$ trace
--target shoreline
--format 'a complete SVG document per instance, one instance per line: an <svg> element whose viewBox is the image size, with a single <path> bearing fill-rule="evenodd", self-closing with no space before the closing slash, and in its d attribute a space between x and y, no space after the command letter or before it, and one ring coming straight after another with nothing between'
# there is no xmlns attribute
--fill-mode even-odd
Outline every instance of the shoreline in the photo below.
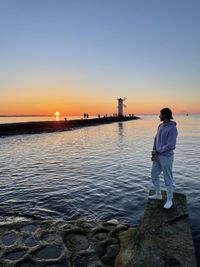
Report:
<svg viewBox="0 0 200 267"><path fill-rule="evenodd" d="M117 117L106 117L98 118L86 119L68 120L52 121L26 122L8 123L0 124L0 137L4 137L8 136L26 134L51 133L51 132L66 131L75 128L93 126L98 125L125 121L136 120L140 118L141 117L133 116L127 116L119 117L115 116Z"/></svg>
<svg viewBox="0 0 200 267"><path fill-rule="evenodd" d="M11 221L6 221L0 225L0 232L1 236L0 245L0 265L9 267L16 266L20 267L33 266L43 267L52 266L67 267L65 266L81 267L96 266L113 267L142 266L166 266L195 267L197 265L190 225L186 196L180 193L174 193L174 204L172 208L167 211L163 209L163 205L166 200L166 192L162 191L163 200L147 200L145 211L141 224L135 227L121 223L114 218L107 221L86 220L82 218L75 220L65 221L43 220L36 220L32 219ZM151 190L149 194L155 193Z"/></svg>

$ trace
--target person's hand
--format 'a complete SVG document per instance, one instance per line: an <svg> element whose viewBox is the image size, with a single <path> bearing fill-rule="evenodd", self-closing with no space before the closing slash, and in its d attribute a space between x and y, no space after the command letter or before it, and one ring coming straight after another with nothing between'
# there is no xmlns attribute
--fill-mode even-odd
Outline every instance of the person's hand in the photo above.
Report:
<svg viewBox="0 0 200 267"><path fill-rule="evenodd" d="M157 157L157 153L156 150L153 150L151 154L151 160L154 161L155 161Z"/></svg>

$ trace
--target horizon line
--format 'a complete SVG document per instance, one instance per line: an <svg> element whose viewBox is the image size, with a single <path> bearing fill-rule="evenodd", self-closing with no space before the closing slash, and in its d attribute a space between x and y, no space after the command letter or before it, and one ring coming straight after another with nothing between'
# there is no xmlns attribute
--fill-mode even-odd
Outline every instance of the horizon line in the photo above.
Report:
<svg viewBox="0 0 200 267"><path fill-rule="evenodd" d="M16 115L12 114L10 115L4 114L0 114L0 117L56 117L56 115L40 114L22 114ZM200 113L196 112L198 113L172 113L175 115L199 115ZM135 114L136 116L139 115L159 115L156 113L138 113L140 114ZM76 115L68 115L64 114L59 116L60 117L65 117L63 116L69 117L78 116L82 116L82 114ZM96 116L94 115L90 115L91 117ZM129 115L128 113L127 116Z"/></svg>

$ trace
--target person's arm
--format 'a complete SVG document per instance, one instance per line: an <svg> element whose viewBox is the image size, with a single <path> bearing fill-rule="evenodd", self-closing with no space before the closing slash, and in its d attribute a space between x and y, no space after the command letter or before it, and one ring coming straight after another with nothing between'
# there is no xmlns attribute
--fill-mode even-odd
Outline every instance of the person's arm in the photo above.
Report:
<svg viewBox="0 0 200 267"><path fill-rule="evenodd" d="M153 145L153 149L151 153L151 160L154 161L155 161L157 157L156 144L156 136L155 136Z"/></svg>
<svg viewBox="0 0 200 267"><path fill-rule="evenodd" d="M156 140L159 129L162 124L161 124L158 126L157 133L154 138L153 146L153 150L152 153L153 151L156 152Z"/></svg>
<svg viewBox="0 0 200 267"><path fill-rule="evenodd" d="M156 137L155 135L153 146L153 151L156 150Z"/></svg>
<svg viewBox="0 0 200 267"><path fill-rule="evenodd" d="M169 134L167 140L167 144L162 146L163 147L160 147L156 149L158 153L162 153L175 149L177 136L177 131L176 127L172 127L174 128L170 129Z"/></svg>

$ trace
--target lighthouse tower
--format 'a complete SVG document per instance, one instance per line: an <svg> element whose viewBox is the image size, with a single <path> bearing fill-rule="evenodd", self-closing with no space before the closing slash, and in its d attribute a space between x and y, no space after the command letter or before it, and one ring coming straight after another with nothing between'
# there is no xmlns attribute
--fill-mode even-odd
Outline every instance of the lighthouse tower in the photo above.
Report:
<svg viewBox="0 0 200 267"><path fill-rule="evenodd" d="M123 107L124 107L126 106L122 103L127 99L125 98L123 99L121 98L116 99L118 100L118 115L119 117L123 116Z"/></svg>

